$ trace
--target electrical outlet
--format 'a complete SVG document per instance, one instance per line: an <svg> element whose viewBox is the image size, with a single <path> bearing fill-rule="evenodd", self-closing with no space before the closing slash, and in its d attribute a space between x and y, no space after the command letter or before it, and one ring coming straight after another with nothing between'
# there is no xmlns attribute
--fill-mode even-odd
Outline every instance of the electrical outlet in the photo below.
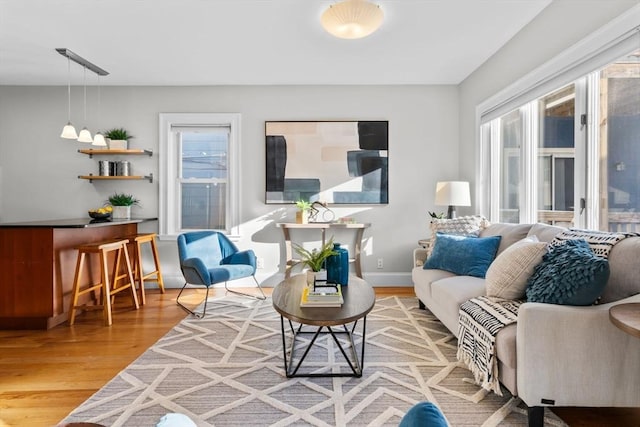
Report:
<svg viewBox="0 0 640 427"><path fill-rule="evenodd" d="M257 268L262 269L264 268L264 259L262 258L257 258L257 263L256 261L257 267Z"/></svg>
<svg viewBox="0 0 640 427"><path fill-rule="evenodd" d="M377 267L378 269L382 269L384 268L383 265L383 258L378 258L377 263Z"/></svg>

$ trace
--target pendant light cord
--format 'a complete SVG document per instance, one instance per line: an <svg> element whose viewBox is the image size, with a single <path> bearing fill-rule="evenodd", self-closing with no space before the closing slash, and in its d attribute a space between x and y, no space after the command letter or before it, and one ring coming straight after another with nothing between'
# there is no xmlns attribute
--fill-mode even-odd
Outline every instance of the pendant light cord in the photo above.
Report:
<svg viewBox="0 0 640 427"><path fill-rule="evenodd" d="M87 116L86 111L87 113L86 104L86 66L84 66L84 79L83 77L84 83L84 125L86 128L86 122L87 122L86 118Z"/></svg>
<svg viewBox="0 0 640 427"><path fill-rule="evenodd" d="M70 83L70 59L68 58L67 57L68 61L68 121L70 124L70 115L71 109L70 104L71 100Z"/></svg>
<svg viewBox="0 0 640 427"><path fill-rule="evenodd" d="M100 121L101 115L101 87L100 76L98 73L97 77L98 85L98 112L97 117L98 115L98 121Z"/></svg>

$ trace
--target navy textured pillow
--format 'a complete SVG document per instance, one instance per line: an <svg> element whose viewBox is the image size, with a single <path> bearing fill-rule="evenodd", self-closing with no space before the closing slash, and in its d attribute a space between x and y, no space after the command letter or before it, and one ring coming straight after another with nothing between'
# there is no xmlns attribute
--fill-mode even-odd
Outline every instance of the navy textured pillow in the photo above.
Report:
<svg viewBox="0 0 640 427"><path fill-rule="evenodd" d="M501 238L501 236L483 237L474 237L451 235L436 233L436 238L434 247L430 257L426 261L423 267L425 269L437 269L449 271L457 274L484 278L488 267L495 258Z"/></svg>
<svg viewBox="0 0 640 427"><path fill-rule="evenodd" d="M591 305L596 301L603 291L609 277L610 270L608 261L595 255L586 240L568 240L559 246L554 247L551 251L543 256L543 261L535 269L533 274L529 280L526 291L527 301L567 305Z"/></svg>

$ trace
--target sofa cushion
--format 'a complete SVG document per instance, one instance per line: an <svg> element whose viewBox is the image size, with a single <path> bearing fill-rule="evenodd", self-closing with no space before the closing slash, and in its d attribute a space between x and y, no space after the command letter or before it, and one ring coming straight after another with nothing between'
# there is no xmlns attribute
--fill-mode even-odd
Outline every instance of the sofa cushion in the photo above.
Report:
<svg viewBox="0 0 640 427"><path fill-rule="evenodd" d="M425 304L428 305L431 298L431 284L436 281L445 278L455 276L455 273L443 270L433 269L424 269L421 267L415 267L412 271L412 277L414 285L414 289L417 297Z"/></svg>
<svg viewBox="0 0 640 427"><path fill-rule="evenodd" d="M640 237L628 237L615 245L611 250L608 258L610 269L610 276L601 298L600 303L606 303L616 301L640 293L640 261Z"/></svg>
<svg viewBox="0 0 640 427"><path fill-rule="evenodd" d="M465 275L484 278L487 270L489 266L494 259L500 242L501 236L495 236L483 238L477 237L469 237L437 233L436 239L432 254L426 261L423 268L428 269L437 269L449 271L461 275Z"/></svg>
<svg viewBox="0 0 640 427"><path fill-rule="evenodd" d="M536 237L532 236L521 240L508 247L505 251L498 255L488 268L486 275L486 295L490 297L494 297L512 300L524 298L528 279L532 276L535 267L542 262L543 255L547 252L547 243L543 242L538 242Z"/></svg>
<svg viewBox="0 0 640 427"><path fill-rule="evenodd" d="M484 217L475 215L473 216L465 216L449 219L440 219L436 218L431 220L430 224L431 232L431 239L430 243L427 247L427 256L430 256L434 247L437 233L440 233L452 235L473 236L478 236L481 230L489 224Z"/></svg>
<svg viewBox="0 0 640 427"><path fill-rule="evenodd" d="M516 345L517 327L517 323L513 323L501 329L496 336L496 353L497 357L503 364L515 369L517 358L516 352L517 350Z"/></svg>
<svg viewBox="0 0 640 427"><path fill-rule="evenodd" d="M536 236L540 242L550 242L554 239L556 235L565 230L566 228L558 226L549 225L547 224L537 223L532 225L527 235L528 236Z"/></svg>
<svg viewBox="0 0 640 427"><path fill-rule="evenodd" d="M518 224L496 223L497 224L492 224L480 231L480 237L501 236L501 242L498 251L498 255L510 246L526 237L532 226L531 224Z"/></svg>
<svg viewBox="0 0 640 427"><path fill-rule="evenodd" d="M458 313L461 304L472 298L484 295L485 291L485 283L484 279L468 276L455 276L448 278L442 279L432 283L431 288L432 303L437 304L440 314L438 317L447 328L457 337L458 332Z"/></svg>
<svg viewBox="0 0 640 427"><path fill-rule="evenodd" d="M589 305L594 303L603 291L609 276L609 264L607 260L595 255L587 242L583 240L568 240L562 244L553 248L550 252L544 255L542 263L537 266L527 286L526 292L527 300L533 302L574 305Z"/></svg>
<svg viewBox="0 0 640 427"><path fill-rule="evenodd" d="M615 245L626 237L626 235L622 233L618 233L594 230L585 230L572 228L563 231L557 235L550 244L552 248L562 244L568 240L575 240L577 239L586 241L589 245L592 251L598 256L604 258L608 258L609 252Z"/></svg>

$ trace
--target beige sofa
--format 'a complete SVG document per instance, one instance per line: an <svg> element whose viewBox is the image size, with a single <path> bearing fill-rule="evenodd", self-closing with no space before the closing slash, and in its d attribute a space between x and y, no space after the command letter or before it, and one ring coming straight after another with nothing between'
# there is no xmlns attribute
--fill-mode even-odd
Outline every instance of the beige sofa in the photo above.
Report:
<svg viewBox="0 0 640 427"><path fill-rule="evenodd" d="M640 237L628 237L615 245L609 255L610 276L599 305L583 307L536 303L524 303L519 309L517 322L502 329L496 337L496 346L500 381L514 396L518 396L529 406L529 425L542 425L545 406L628 407L640 407L640 340L618 329L609 320L609 308L617 304L640 301ZM415 291L421 306L429 309L454 335L458 336L458 311L461 304L471 298L485 294L485 280L477 277L461 276L442 270L424 270L421 264L426 257L426 251L417 251L412 275ZM498 255L510 245L523 238L534 235L541 241L550 242L563 228L539 224L493 224L480 232L480 237L500 235L501 239Z"/></svg>

